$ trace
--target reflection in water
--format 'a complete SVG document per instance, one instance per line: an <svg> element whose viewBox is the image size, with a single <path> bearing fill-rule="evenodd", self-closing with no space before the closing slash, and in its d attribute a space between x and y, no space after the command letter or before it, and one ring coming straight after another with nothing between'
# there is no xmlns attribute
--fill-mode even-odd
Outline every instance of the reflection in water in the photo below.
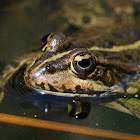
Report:
<svg viewBox="0 0 140 140"><path fill-rule="evenodd" d="M37 6L40 2L39 0L29 1L20 1L20 2L16 0L9 0L6 2L7 1L3 1L3 5L4 5L1 9L2 12L5 12L9 14L11 13L15 14L17 18L18 18L21 23L22 24L27 27L30 28L32 25L32 21L30 16L28 12L27 13L27 9L31 9L37 7Z"/></svg>
<svg viewBox="0 0 140 140"><path fill-rule="evenodd" d="M73 102L72 102L67 105L67 109L68 115L77 119L83 119L87 117L89 115L91 107L89 102L85 100L73 100Z"/></svg>

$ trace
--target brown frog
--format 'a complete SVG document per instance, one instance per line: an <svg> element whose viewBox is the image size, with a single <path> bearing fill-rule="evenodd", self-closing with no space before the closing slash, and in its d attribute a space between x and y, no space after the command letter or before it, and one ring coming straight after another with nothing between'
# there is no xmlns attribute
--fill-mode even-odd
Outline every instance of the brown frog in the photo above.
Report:
<svg viewBox="0 0 140 140"><path fill-rule="evenodd" d="M120 26L110 28L106 28L103 30L99 29L87 31L84 30L83 32L77 33L72 37L66 36L61 33L51 33L44 36L42 40L42 44L40 48L32 51L18 58L13 60L6 68L1 76L1 100L5 94L12 94L12 96L21 96L31 100L35 100L51 102L68 103L74 100L78 100L82 99L91 101L96 102L96 100L105 99L105 102L100 101L100 104L110 107L129 114L134 115L140 118L140 112L139 87L140 79L139 81L140 73L140 43L139 36L140 38L140 33L136 27L130 26Z"/></svg>

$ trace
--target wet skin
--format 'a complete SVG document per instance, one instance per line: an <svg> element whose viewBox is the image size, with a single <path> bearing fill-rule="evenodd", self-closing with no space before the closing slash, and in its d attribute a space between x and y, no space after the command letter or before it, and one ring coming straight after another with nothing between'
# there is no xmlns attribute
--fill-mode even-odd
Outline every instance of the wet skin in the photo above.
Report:
<svg viewBox="0 0 140 140"><path fill-rule="evenodd" d="M42 39L42 43L41 48L34 51L28 53L12 61L7 67L1 77L1 95L7 92L19 93L26 98L30 95L37 99L38 95L42 100L46 100L50 96L64 98L59 102L69 101L75 99L93 99L106 98L114 96L119 96L117 100L109 103L105 103L104 105L111 107L123 112L135 115L140 118L139 113L137 106L134 108L130 99L132 95L137 98L138 102L134 101L140 105L138 97L139 92L139 88L133 83L137 83L140 76L140 69L139 65L140 61L140 47L140 39L139 41L140 34L137 29L127 26L123 27L119 27L115 27L111 29L107 29L99 34L97 31L92 31L80 33L75 35L77 37L67 37L61 33L52 33L48 34ZM122 108L115 106L121 103ZM128 96L127 100L121 97L124 96Z"/></svg>

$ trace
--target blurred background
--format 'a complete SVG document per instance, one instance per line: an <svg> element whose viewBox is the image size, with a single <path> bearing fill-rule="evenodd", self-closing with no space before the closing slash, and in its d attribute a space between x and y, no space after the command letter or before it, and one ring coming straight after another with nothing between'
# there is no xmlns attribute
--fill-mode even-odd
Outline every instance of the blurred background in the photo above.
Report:
<svg viewBox="0 0 140 140"><path fill-rule="evenodd" d="M67 1L65 0L1 0L0 3L0 49L1 55L0 59L10 59L15 57L15 52L20 54L20 53L25 51L25 49L29 49L33 47L36 47L36 43L41 40L41 39L46 33L55 32L63 32L67 31L69 33L79 30L80 28L84 29L91 28L96 28L96 26L111 26L115 24L121 24L122 22L131 23L138 23L140 19L140 0L129 0L125 1L119 0L77 0L78 1L72 0Z"/></svg>

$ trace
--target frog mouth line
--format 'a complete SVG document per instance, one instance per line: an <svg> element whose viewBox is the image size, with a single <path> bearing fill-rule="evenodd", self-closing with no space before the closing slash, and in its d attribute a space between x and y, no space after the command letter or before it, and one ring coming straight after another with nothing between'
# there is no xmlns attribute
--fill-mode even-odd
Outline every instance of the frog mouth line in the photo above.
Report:
<svg viewBox="0 0 140 140"><path fill-rule="evenodd" d="M59 92L49 91L45 91L41 90L43 91L31 89L34 91L32 92L36 92L36 94L45 96L49 95L56 96L71 97L73 97L76 98L74 97L81 98L89 98L87 97L94 98L101 98L108 97L114 95L116 95L117 92L109 91L93 91L93 93L88 94L90 93L65 93Z"/></svg>

